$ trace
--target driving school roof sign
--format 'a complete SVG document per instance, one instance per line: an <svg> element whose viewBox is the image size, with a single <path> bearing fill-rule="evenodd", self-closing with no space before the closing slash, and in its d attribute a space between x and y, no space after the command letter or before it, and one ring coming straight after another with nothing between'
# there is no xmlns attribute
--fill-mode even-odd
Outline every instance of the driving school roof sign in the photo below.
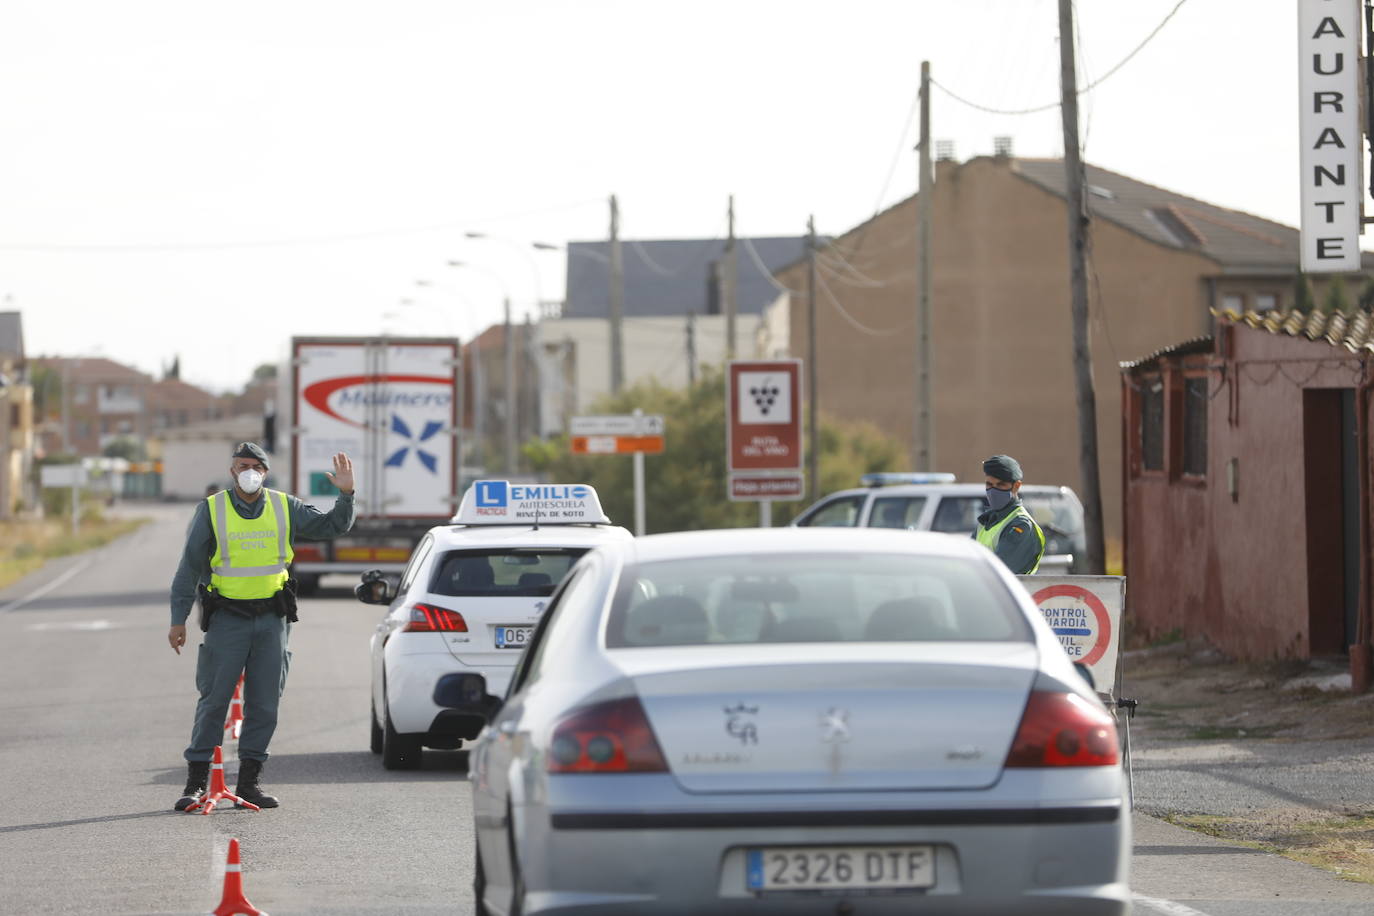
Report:
<svg viewBox="0 0 1374 916"><path fill-rule="evenodd" d="M1095 687L1100 693L1115 694L1125 579L1119 576L1069 576L1061 577L1037 575L1019 577L1072 661L1084 664L1092 674Z"/></svg>
<svg viewBox="0 0 1374 916"><path fill-rule="evenodd" d="M501 480L480 480L474 482L464 495L457 514L453 518L453 523L478 525L507 524L610 524L602 509L596 492L591 486L556 484L519 484Z"/></svg>

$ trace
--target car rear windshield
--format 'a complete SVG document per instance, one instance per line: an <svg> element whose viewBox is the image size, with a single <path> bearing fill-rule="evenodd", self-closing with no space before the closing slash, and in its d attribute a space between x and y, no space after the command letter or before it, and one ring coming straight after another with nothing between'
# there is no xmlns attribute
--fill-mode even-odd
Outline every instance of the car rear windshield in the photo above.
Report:
<svg viewBox="0 0 1374 916"><path fill-rule="evenodd" d="M771 554L707 557L643 563L626 571L611 611L606 638L608 648L753 643L939 641L1030 641L1031 629L1004 585L981 560L902 554L858 554L846 552L818 554Z"/></svg>
<svg viewBox="0 0 1374 916"><path fill-rule="evenodd" d="M507 548L478 550L451 550L440 555L435 564L429 588L430 593L443 596L546 597L550 595L575 561L586 551L582 548Z"/></svg>

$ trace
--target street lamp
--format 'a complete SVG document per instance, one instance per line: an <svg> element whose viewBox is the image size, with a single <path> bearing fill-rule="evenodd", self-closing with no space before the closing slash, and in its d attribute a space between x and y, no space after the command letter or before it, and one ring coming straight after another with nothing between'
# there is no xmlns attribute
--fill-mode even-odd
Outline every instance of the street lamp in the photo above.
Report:
<svg viewBox="0 0 1374 916"><path fill-rule="evenodd" d="M536 312L542 308L542 285L538 265L530 249L540 247L540 243L525 244L510 238L495 236L480 232L469 231L464 233L465 237L471 240L497 241L516 249L526 260L530 268L534 284L535 300L535 306Z"/></svg>

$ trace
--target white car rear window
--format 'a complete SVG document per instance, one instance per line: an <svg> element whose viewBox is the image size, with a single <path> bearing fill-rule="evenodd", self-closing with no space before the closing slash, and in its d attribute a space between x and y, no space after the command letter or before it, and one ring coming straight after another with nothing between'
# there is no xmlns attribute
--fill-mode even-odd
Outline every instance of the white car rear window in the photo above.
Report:
<svg viewBox="0 0 1374 916"><path fill-rule="evenodd" d="M814 555L773 554L696 558L640 564L626 572L612 610L607 633L607 648L647 646L764 643L894 641L1030 641L1032 632L1004 585L982 562L962 558L895 554L864 555L846 552Z"/></svg>
<svg viewBox="0 0 1374 916"><path fill-rule="evenodd" d="M582 548L507 548L476 550L450 550L437 557L428 591L436 595L467 597L547 597L551 594L573 564L586 550Z"/></svg>

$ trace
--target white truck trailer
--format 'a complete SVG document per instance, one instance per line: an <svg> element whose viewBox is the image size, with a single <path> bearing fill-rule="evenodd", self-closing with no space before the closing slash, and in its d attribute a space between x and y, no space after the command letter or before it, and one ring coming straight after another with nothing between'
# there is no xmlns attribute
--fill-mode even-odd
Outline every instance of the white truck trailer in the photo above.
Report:
<svg viewBox="0 0 1374 916"><path fill-rule="evenodd" d="M328 512L337 492L327 476L334 453L347 452L355 464L358 519L350 533L332 542L297 541L292 571L305 594L317 587L321 575L378 569L400 573L424 531L451 518L457 503L459 463L460 350L457 339L420 337L296 337L291 340L291 357L279 375L283 393L278 402L274 467L275 485Z"/></svg>

